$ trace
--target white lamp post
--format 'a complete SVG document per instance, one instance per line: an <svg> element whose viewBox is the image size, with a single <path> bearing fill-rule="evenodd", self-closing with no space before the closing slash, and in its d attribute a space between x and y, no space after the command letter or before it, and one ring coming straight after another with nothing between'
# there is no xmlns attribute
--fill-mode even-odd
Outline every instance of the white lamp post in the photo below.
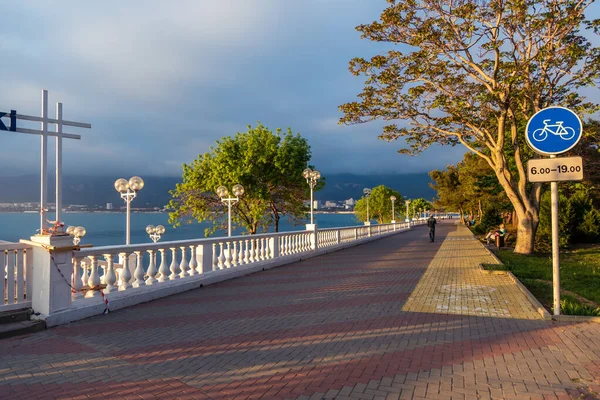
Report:
<svg viewBox="0 0 600 400"><path fill-rule="evenodd" d="M127 181L126 179L122 178L116 180L114 184L115 189L121 194L121 198L125 201L127 206L126 219L126 245L130 245L130 203L136 196L138 191L142 190L144 186L144 181L139 176L134 176Z"/></svg>
<svg viewBox="0 0 600 400"><path fill-rule="evenodd" d="M220 197L222 202L228 204L228 237L231 237L231 205L236 203L239 201L239 197L244 194L244 189L242 185L238 184L233 186L232 191L236 197L227 197L229 194L228 189L224 186L219 186L216 191L217 195Z"/></svg>
<svg viewBox="0 0 600 400"><path fill-rule="evenodd" d="M85 236L86 232L85 228L81 226L77 226L77 227L73 226L69 226L66 231L67 234L72 235L75 237L73 239L73 243L76 247L80 242L82 237Z"/></svg>
<svg viewBox="0 0 600 400"><path fill-rule="evenodd" d="M148 225L146 228L146 232L147 232L151 240L155 243L160 240L161 236L165 231L165 227L162 225L157 225L156 227L152 225Z"/></svg>
<svg viewBox="0 0 600 400"><path fill-rule="evenodd" d="M391 196L390 199L392 203L392 218L391 223L395 223L395 202L397 198L395 196Z"/></svg>
<svg viewBox="0 0 600 400"><path fill-rule="evenodd" d="M367 206L367 221L365 221L365 225L370 225L369 205L369 198L371 193L371 189L369 188L365 188L364 187L363 192L366 198Z"/></svg>
<svg viewBox="0 0 600 400"><path fill-rule="evenodd" d="M314 209L313 190L318 180L322 176L318 170L311 170L310 168L306 168L303 172L303 176L306 180L310 187L310 222L311 226L314 226L313 209Z"/></svg>
<svg viewBox="0 0 600 400"><path fill-rule="evenodd" d="M406 206L406 217L405 222L410 222L409 212L409 208L410 200L406 200L405 202Z"/></svg>

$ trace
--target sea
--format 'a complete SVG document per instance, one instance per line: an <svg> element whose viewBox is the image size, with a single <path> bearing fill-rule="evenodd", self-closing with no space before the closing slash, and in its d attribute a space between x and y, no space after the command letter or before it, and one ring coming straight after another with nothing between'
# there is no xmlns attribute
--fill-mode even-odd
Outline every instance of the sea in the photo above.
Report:
<svg viewBox="0 0 600 400"><path fill-rule="evenodd" d="M125 244L126 214L119 212L71 212L61 214L65 225L83 226L86 230L86 234L82 239L81 244L92 244L94 247ZM204 238L204 230L212 225L208 222L202 223L183 224L175 229L168 222L168 213L152 212L145 212L139 213L131 212L130 244L152 243L146 231L146 225L165 225L166 231L162 236L161 241L187 240ZM40 219L38 213L6 212L8 213L0 213L0 240L11 242L17 242L21 239L28 239L37 233ZM315 213L314 217L315 223L319 228L330 228L362 225L352 213ZM279 232L305 230L305 224L295 226L282 217L279 228ZM220 230L210 237L227 237L227 231ZM239 229L233 231L233 235L245 234L245 230ZM53 213L48 213L48 219L53 220ZM268 232L273 232L272 226Z"/></svg>

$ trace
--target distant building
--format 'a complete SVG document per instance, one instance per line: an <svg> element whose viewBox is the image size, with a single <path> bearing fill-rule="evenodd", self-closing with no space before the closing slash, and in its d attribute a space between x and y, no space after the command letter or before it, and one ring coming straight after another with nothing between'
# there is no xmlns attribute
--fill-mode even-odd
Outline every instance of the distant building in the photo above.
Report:
<svg viewBox="0 0 600 400"><path fill-rule="evenodd" d="M318 200L314 200L313 203L313 209L315 210L319 209L319 202Z"/></svg>
<svg viewBox="0 0 600 400"><path fill-rule="evenodd" d="M106 210L113 210L113 204L111 203L106 203Z"/></svg>
<svg viewBox="0 0 600 400"><path fill-rule="evenodd" d="M337 203L333 201L326 201L324 205L325 208L333 208L337 207Z"/></svg>
<svg viewBox="0 0 600 400"><path fill-rule="evenodd" d="M356 201L352 198L345 200L344 204L351 207L355 205Z"/></svg>

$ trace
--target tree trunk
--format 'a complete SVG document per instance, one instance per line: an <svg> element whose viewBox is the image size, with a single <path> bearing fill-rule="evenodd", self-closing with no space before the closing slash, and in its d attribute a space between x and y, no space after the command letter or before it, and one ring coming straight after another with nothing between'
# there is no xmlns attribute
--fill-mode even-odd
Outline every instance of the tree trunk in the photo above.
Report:
<svg viewBox="0 0 600 400"><path fill-rule="evenodd" d="M461 225L464 225L465 224L464 215L464 210L461 208L459 208L460 220Z"/></svg>
<svg viewBox="0 0 600 400"><path fill-rule="evenodd" d="M274 232L277 233L279 232L279 222L280 218L278 214L276 214L274 222Z"/></svg>
<svg viewBox="0 0 600 400"><path fill-rule="evenodd" d="M482 217L483 215L481 199L479 199L478 202L479 221L480 222L482 221Z"/></svg>
<svg viewBox="0 0 600 400"><path fill-rule="evenodd" d="M522 214L517 212L518 219L517 230L517 238L514 252L522 254L531 254L534 248L535 234L540 219L528 212Z"/></svg>

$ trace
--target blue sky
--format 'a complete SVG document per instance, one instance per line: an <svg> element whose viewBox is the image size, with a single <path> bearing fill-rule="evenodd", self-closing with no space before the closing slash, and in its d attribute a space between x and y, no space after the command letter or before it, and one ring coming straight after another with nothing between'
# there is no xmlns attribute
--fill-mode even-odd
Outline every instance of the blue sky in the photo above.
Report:
<svg viewBox="0 0 600 400"><path fill-rule="evenodd" d="M92 130L80 130L82 141L66 140L64 146L64 173L179 176L182 164L190 162L222 137L234 134L259 121L272 129L290 127L307 138L312 148L314 165L325 173L426 172L458 161L465 150L461 147L435 147L416 157L397 154L404 142L387 143L377 139L382 124L375 123L352 126L338 126L338 105L355 99L365 79L348 73L348 61L355 56L371 56L382 49L378 45L361 39L354 26L377 19L387 3L382 0L311 0L293 1L273 0L105 1L99 2L17 0L4 3L0 28L1 75L0 112L15 109L21 114L40 115L40 89L49 89L52 116L57 101L64 102L64 119L92 123ZM39 172L39 137L16 133L0 132L0 175Z"/></svg>

